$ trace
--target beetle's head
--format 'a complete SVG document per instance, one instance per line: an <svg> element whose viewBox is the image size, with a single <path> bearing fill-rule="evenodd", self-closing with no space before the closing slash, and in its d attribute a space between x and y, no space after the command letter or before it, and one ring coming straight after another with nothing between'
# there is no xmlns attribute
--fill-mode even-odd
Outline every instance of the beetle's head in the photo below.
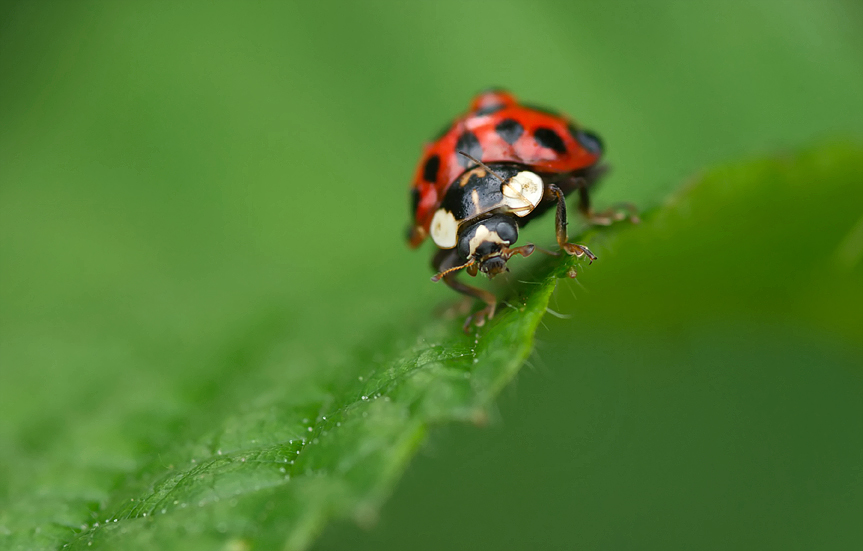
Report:
<svg viewBox="0 0 863 551"><path fill-rule="evenodd" d="M466 226L459 234L457 245L457 251L460 257L466 262L462 265L451 268L435 275L432 280L437 281L449 273L464 269L472 276L476 276L480 272L484 273L490 278L500 273L508 270L507 261L514 255L520 254L524 256L530 255L534 250L534 245L530 244L513 248L509 247L518 239L518 225L515 216L509 213L494 215Z"/></svg>
<svg viewBox="0 0 863 551"><path fill-rule="evenodd" d="M518 237L518 226L514 215L508 214L497 214L467 226L461 231L458 238L457 249L459 256L473 264L469 268L470 275L475 275L477 271L487 274L490 278L506 270L506 262L509 258L504 253L509 250L510 245L514 244Z"/></svg>

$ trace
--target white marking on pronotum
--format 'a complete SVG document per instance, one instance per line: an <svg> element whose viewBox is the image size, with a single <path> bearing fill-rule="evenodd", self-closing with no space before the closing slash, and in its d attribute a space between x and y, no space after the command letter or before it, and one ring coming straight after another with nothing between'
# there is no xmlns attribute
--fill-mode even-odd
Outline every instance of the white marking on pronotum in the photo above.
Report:
<svg viewBox="0 0 863 551"><path fill-rule="evenodd" d="M469 240L469 254L473 256L477 248L484 242L492 242L504 245L506 244L500 237L496 231L489 231L487 227L484 224L477 227L475 235Z"/></svg>
<svg viewBox="0 0 863 551"><path fill-rule="evenodd" d="M518 173L502 186L502 193L504 196L504 202L518 217L523 217L529 214L538 205L542 198L543 194L543 182L539 175L528 171L523 171Z"/></svg>
<svg viewBox="0 0 863 551"><path fill-rule="evenodd" d="M455 248L457 241L457 236L458 224L453 214L443 209L439 209L435 214L431 223L430 232L433 240L437 246L443 249Z"/></svg>

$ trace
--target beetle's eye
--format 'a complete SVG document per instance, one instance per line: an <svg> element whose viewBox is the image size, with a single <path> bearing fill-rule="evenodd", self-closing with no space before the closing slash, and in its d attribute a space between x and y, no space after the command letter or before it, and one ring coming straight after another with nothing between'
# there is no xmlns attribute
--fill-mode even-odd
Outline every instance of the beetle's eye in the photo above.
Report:
<svg viewBox="0 0 863 551"><path fill-rule="evenodd" d="M516 242L518 238L518 229L516 224L512 220L506 219L502 219L497 225L495 230L501 240L507 244L511 244Z"/></svg>
<svg viewBox="0 0 863 551"><path fill-rule="evenodd" d="M577 131L576 137L580 145L581 145L591 153L597 156L602 155L604 148L602 140L596 134L589 131Z"/></svg>

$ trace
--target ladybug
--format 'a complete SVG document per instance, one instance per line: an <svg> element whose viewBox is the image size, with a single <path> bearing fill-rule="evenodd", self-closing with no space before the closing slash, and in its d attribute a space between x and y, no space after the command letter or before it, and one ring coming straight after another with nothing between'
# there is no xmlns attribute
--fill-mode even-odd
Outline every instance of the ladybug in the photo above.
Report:
<svg viewBox="0 0 863 551"><path fill-rule="evenodd" d="M530 256L536 248L532 243L513 248L520 228L552 207L556 207L556 236L559 246L568 254L595 260L596 256L586 246L568 243L565 195L578 191L580 211L594 223L610 223L610 219L592 214L587 192L605 170L599 163L603 153L603 143L597 135L582 128L567 116L518 102L510 92L491 89L474 98L467 113L458 118L427 146L417 168L411 189L413 222L408 231L408 244L416 249L429 235L439 249L433 259L434 281L443 280L451 289L486 302L484 308L466 320L465 331L473 324L480 326L494 316L497 300L491 292L466 285L456 279L456 272L463 269L472 277L481 272L491 278L508 269L506 263L514 255Z"/></svg>

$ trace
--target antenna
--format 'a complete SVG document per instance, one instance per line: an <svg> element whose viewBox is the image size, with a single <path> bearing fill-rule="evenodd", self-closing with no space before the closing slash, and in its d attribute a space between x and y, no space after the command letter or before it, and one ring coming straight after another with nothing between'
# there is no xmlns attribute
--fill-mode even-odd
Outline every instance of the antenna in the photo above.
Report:
<svg viewBox="0 0 863 551"><path fill-rule="evenodd" d="M475 264L475 261L472 257L468 262L462 265L451 268L437 274L431 278L432 282L437 282L444 277L449 274L456 271L467 268Z"/></svg>
<svg viewBox="0 0 863 551"><path fill-rule="evenodd" d="M489 172L499 180L502 184L506 184L506 180L481 161L475 158L471 155L463 151L458 150L457 153L458 153L472 161L478 165L482 167Z"/></svg>

